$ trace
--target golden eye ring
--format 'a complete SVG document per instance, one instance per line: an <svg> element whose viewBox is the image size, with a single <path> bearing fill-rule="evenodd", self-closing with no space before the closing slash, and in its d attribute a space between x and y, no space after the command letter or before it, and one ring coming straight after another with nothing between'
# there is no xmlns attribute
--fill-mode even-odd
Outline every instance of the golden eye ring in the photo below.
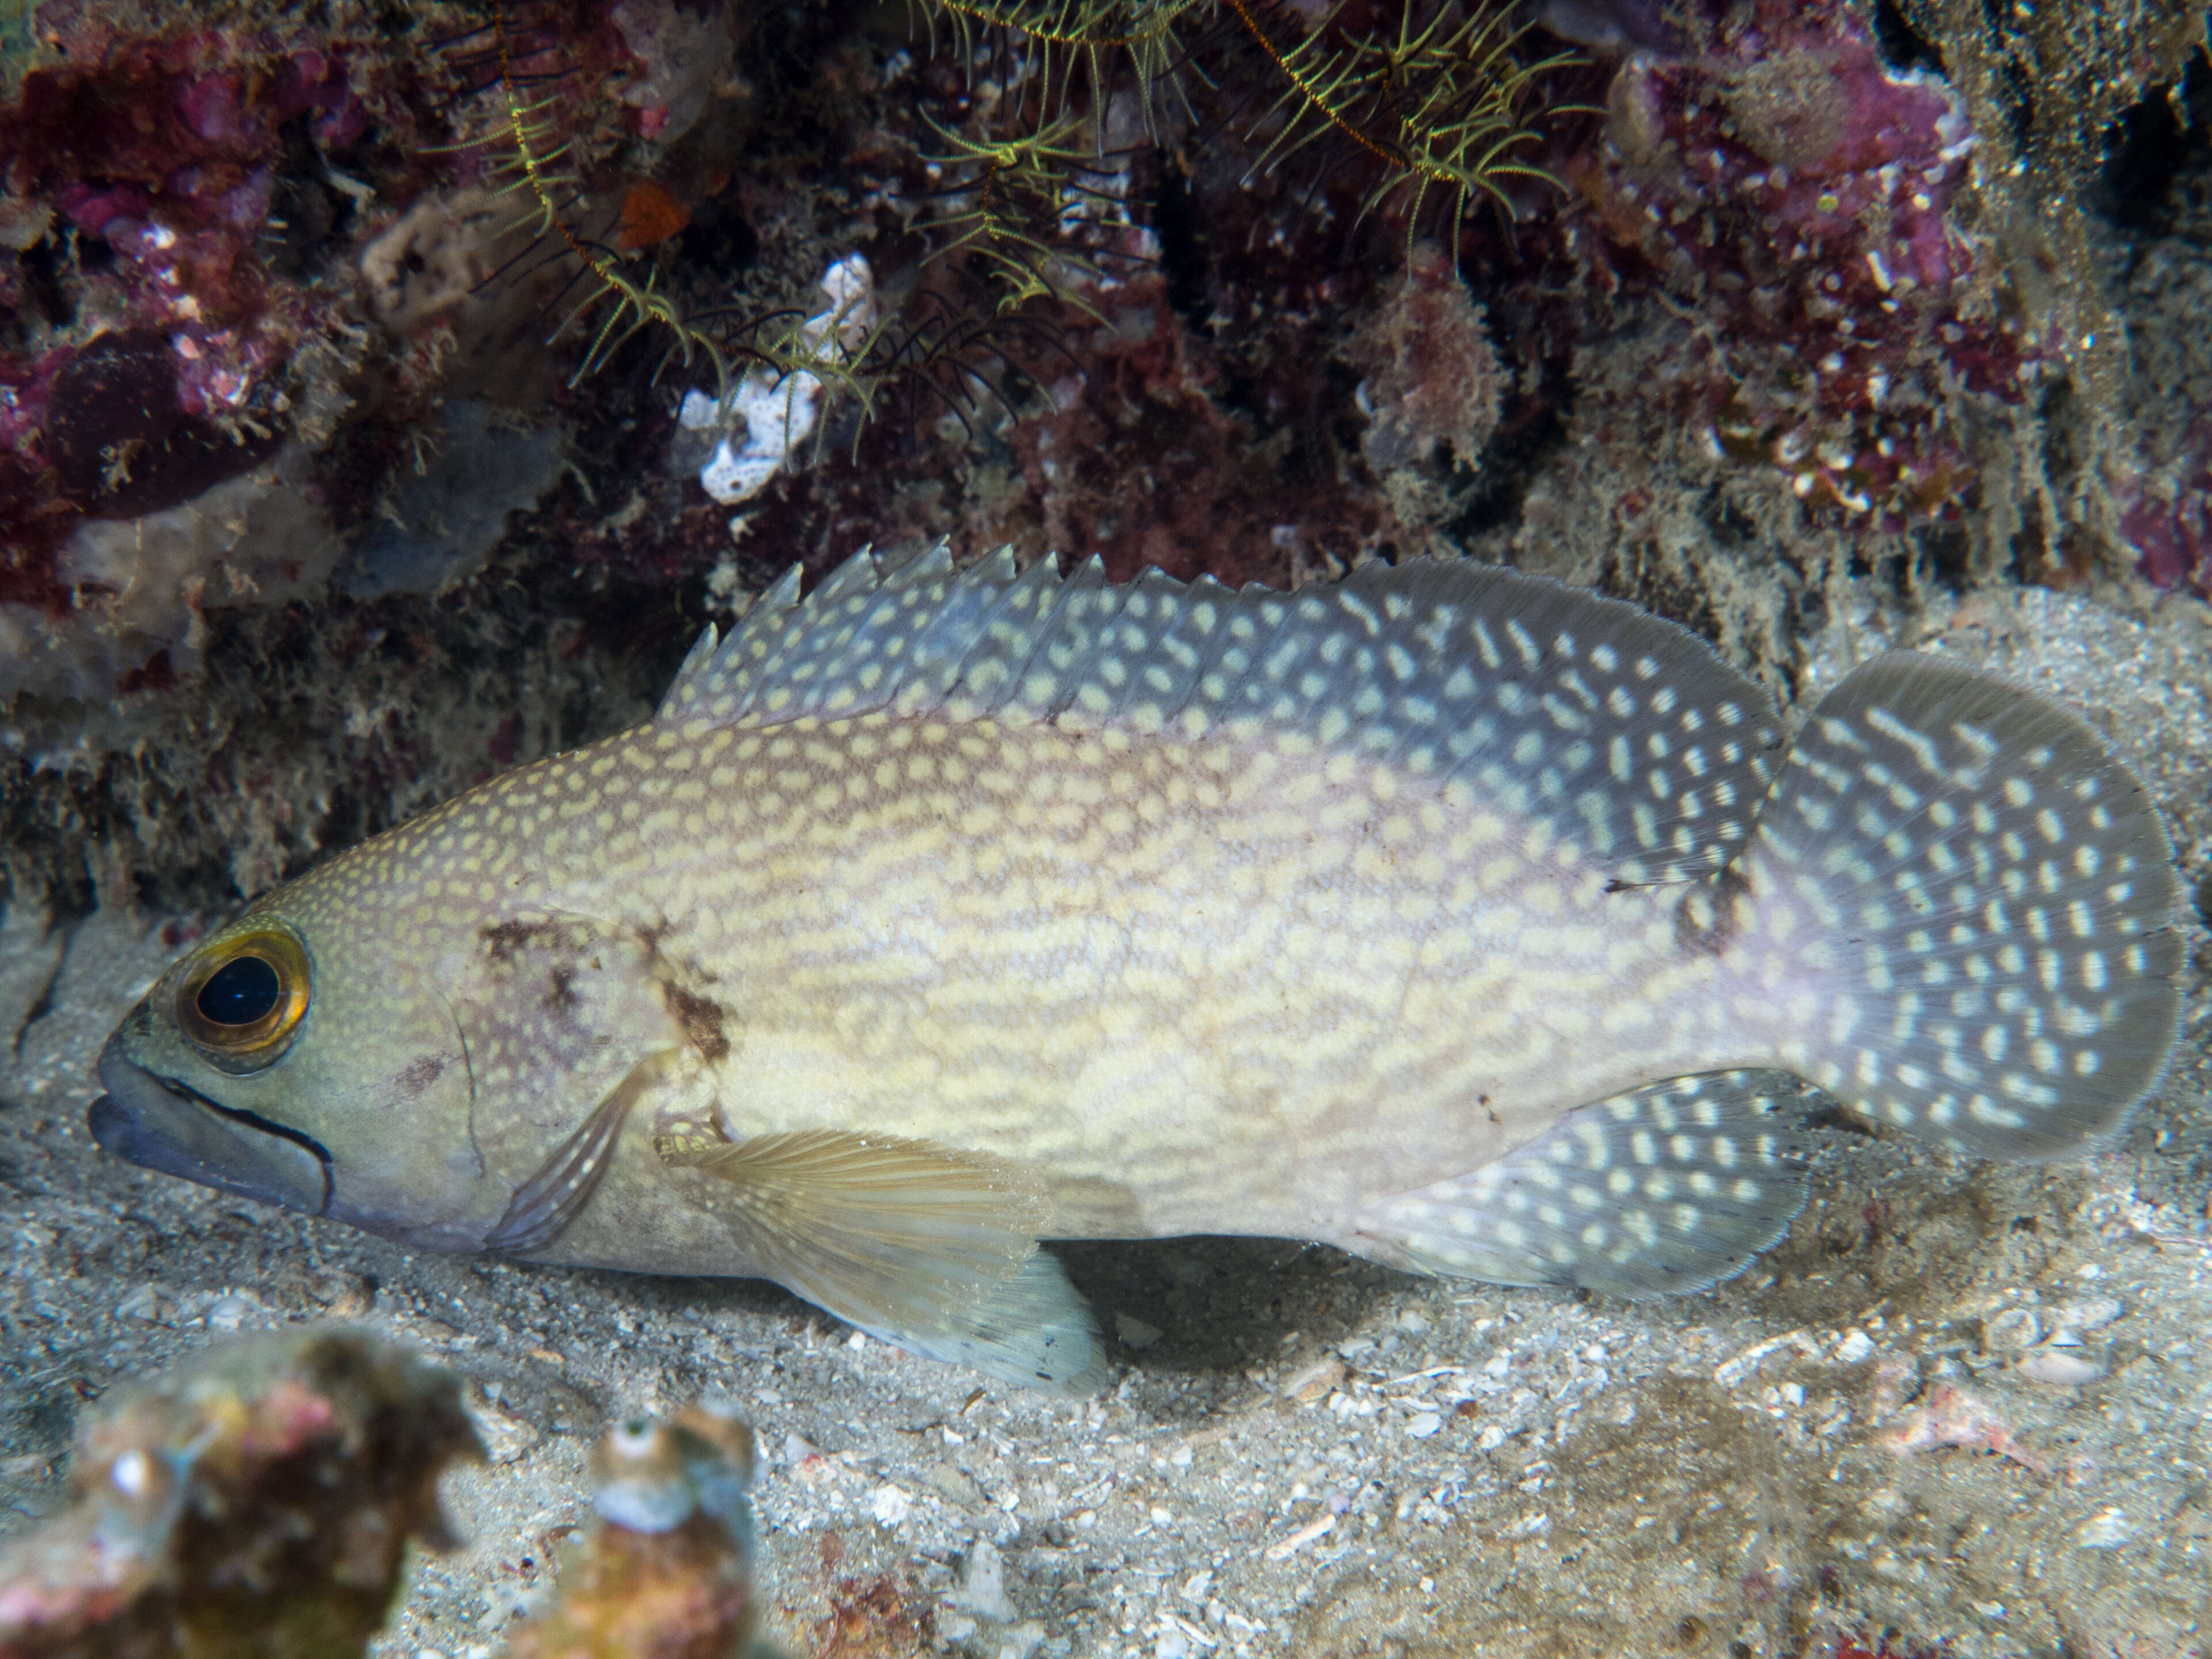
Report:
<svg viewBox="0 0 2212 1659"><path fill-rule="evenodd" d="M289 931L270 928L227 938L203 954L179 984L175 1006L178 1025L188 1040L217 1066L232 1072L251 1072L271 1063L283 1053L307 1012L310 1000L310 969L301 942Z"/></svg>

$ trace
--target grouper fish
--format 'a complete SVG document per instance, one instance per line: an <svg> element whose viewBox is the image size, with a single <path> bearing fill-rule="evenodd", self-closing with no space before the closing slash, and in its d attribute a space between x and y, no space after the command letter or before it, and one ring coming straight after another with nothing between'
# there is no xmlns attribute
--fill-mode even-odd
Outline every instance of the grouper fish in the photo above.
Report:
<svg viewBox="0 0 2212 1659"><path fill-rule="evenodd" d="M1103 1364L1091 1316L1041 1239L1217 1233L1315 1241L1412 1271L1640 1297L1722 1280L1782 1236L1804 1200L1802 1083L1850 1115L1977 1157L2053 1158L2107 1137L2160 1079L2179 1037L2177 884L2166 835L2140 783L2083 720L2021 690L1925 654L1881 655L1843 681L1790 742L1767 696L1689 632L1617 601L1469 562L1412 561L1287 593L989 557L962 571L942 546L901 559L860 553L804 598L794 568L720 641L710 628L648 723L495 778L270 891L171 968L111 1038L89 1125L101 1147L143 1166L428 1248L659 1273L760 1276L905 1349L1032 1385L1087 1388Z"/></svg>

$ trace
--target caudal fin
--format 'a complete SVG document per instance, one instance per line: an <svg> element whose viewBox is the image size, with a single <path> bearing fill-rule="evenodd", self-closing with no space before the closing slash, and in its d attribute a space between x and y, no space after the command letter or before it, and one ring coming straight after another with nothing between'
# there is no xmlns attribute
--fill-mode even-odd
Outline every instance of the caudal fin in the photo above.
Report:
<svg viewBox="0 0 2212 1659"><path fill-rule="evenodd" d="M1821 703L1801 735L1740 866L1767 940L1794 933L1797 968L1779 989L1788 1014L1783 1061L1864 1115L1973 1154L2016 1159L2064 1156L2112 1132L2161 1079L2178 1041L2182 939L2174 921L2179 891L2168 840L2142 783L2084 720L2027 691L1928 655L1887 654L1857 670Z"/></svg>

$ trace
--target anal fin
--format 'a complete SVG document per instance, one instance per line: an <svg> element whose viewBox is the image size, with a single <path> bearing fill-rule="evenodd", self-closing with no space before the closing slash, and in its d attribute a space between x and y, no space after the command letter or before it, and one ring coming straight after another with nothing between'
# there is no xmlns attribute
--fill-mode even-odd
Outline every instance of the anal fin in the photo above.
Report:
<svg viewBox="0 0 2212 1659"><path fill-rule="evenodd" d="M1507 1157L1467 1175L1377 1201L1358 1218L1357 1233L1378 1245L1377 1257L1424 1272L1509 1284L1570 1285L1632 1299L1695 1291L1733 1277L1783 1236L1807 1199L1791 1079L1778 1073L1735 1071L1675 1078L1583 1106Z"/></svg>
<svg viewBox="0 0 2212 1659"><path fill-rule="evenodd" d="M812 1130L763 1135L713 1148L663 1152L670 1164L698 1170L726 1182L732 1212L763 1274L871 1334L924 1357L958 1364L1021 1385L1078 1391L1097 1382L1101 1362L1091 1315L1059 1267L1036 1244L1047 1209L1033 1184L1015 1166L989 1156L896 1137Z"/></svg>

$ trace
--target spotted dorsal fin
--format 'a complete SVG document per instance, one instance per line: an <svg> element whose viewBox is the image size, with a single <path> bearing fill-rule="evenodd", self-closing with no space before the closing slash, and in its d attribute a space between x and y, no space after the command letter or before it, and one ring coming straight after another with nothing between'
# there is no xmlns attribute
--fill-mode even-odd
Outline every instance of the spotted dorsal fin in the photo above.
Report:
<svg viewBox="0 0 2212 1659"><path fill-rule="evenodd" d="M1109 584L1095 556L1063 580L1049 558L1021 571L1006 548L959 572L943 544L900 561L858 553L801 602L795 568L769 589L729 641L696 648L657 718L665 725L760 726L883 712L1097 729L1309 750L1313 744L1425 776L1525 819L1550 821L1617 879L1632 884L1684 879L1721 867L1745 839L1781 734L1765 694L1688 631L1627 605L1541 578L1457 560L1368 564L1343 581L1286 593L1146 573L1130 584Z"/></svg>

